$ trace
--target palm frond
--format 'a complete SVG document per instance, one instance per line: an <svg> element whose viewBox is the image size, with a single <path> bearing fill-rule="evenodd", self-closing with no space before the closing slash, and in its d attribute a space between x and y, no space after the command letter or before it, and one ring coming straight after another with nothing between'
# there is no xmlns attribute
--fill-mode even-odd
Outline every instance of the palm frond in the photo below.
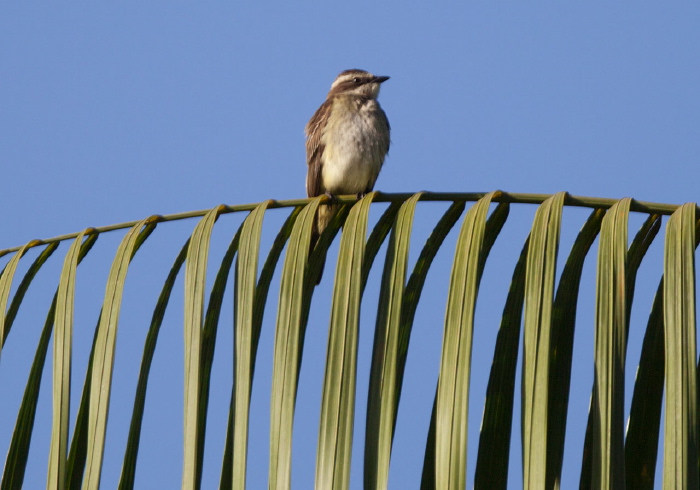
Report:
<svg viewBox="0 0 700 490"><path fill-rule="evenodd" d="M442 347L435 386L424 397L434 399L431 417L411 424L426 429L426 448L414 449L424 461L420 488L465 488L474 461L474 488L507 488L512 448L521 443L522 488L561 488L566 446L580 444L583 455L579 470L581 488L655 488L659 438L663 437L663 487L696 488L700 474L698 449L695 252L699 239L696 204L675 205L577 196L494 193L369 194L359 201L350 196L337 197L339 208L313 249L309 250L313 220L327 197L215 208L95 228L0 251L0 256L11 254L0 276L0 337L4 351L28 347L5 342L24 322L22 311L39 309L31 293L47 281L39 273L62 241L71 241L40 335L28 355L32 360L8 449L0 489L25 487L31 444L37 433L41 383L50 342L53 337L52 412L46 481L49 488L100 488L110 453L109 408L129 414L118 488L135 488L142 467L139 459L158 338L180 271L185 268L182 322L184 335L182 488L199 489L215 467L221 488L243 488L266 467L269 488L290 489L293 484L295 416L308 402L297 397L314 288L336 237L342 228L333 283L325 363L320 407L315 476L316 488L351 488L353 446L363 448L363 482L366 489L391 489L395 437L402 432L399 413L412 405L401 393L414 381L408 376L415 318L436 258L446 243L455 247L450 276L430 278L445 285L444 304L436 304L432 290L428 310L437 323L444 310L443 336L432 334L433 342ZM119 378L119 329L131 260L147 238L170 221L200 218L166 275L145 334L133 399L112 397L115 376ZM128 228L112 260L85 370L73 372L75 334L78 266L101 234ZM567 435L571 404L589 402L571 397L574 349L582 295L594 296L584 279L594 240L599 240L596 268L594 344L592 401L582 442ZM485 327L476 320L480 286L488 257L498 265L505 296L485 393L474 399L472 362L474 331ZM643 264L659 259L648 253L667 215L662 277L648 315L635 382L627 375L627 343L642 329L631 329L638 292L651 289L637 274ZM257 416L250 407L261 362L270 373L269 460L249 459L247 450ZM513 244L520 252L513 270L504 274L500 258L490 253L495 243L511 240L506 225L512 205L539 205L526 241ZM360 311L367 302L377 302L368 381L358 379ZM218 262L209 260L217 219L230 213L246 215ZM210 420L212 395L222 393L214 367L218 359L231 368L233 382L225 387L228 417L225 428ZM591 208L560 270L560 237L573 229L562 213L566 207ZM478 439L468 425L475 399L484 409L477 454L468 453L469 441ZM225 435L219 461L212 464L205 451L212 430ZM434 222L418 216L417 211L442 202L450 204ZM431 231L411 267L412 243L417 229ZM291 210L270 239L265 217L280 217L279 207ZM628 247L628 221L634 213L646 218ZM275 322L269 321L268 296L280 278ZM271 360L257 355L262 338L272 339ZM383 270L379 284L368 284L376 261ZM364 438L356 441L356 417L365 417ZM234 345L217 346L217 338L229 330ZM470 201L457 237L447 239ZM356 404L358 389L367 389L367 407ZM370 209L389 203L379 218L370 219ZM625 412L625 390L633 388L630 412ZM84 379L82 389L72 387L72 374ZM28 265L29 251L44 246ZM522 361L521 383L516 383L519 357ZM13 371L3 354L3 373ZM71 396L80 400L76 410L70 406ZM259 254L270 243L264 263ZM234 294L225 294L231 281Z"/></svg>

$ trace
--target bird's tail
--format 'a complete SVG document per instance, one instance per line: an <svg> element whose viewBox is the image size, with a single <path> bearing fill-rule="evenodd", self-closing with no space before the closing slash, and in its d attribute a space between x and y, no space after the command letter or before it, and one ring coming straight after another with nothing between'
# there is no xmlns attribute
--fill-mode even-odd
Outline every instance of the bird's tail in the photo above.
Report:
<svg viewBox="0 0 700 490"><path fill-rule="evenodd" d="M328 204L324 204L318 207L316 218L313 225L309 251L309 256L312 253L321 235L334 215L338 208L338 205ZM326 258L326 254L325 251L320 259L320 266L317 278L315 283L318 285L322 279Z"/></svg>

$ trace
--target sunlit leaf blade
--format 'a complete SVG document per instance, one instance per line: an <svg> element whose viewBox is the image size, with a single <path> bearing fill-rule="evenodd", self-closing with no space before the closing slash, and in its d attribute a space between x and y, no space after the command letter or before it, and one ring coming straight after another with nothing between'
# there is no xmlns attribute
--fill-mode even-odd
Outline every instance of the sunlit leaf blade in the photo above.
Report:
<svg viewBox="0 0 700 490"><path fill-rule="evenodd" d="M292 435L299 367L303 350L303 319L304 295L308 293L305 283L307 272L311 231L320 200L315 200L301 210L295 222L288 243L287 250L282 272L275 336L271 396L269 489L288 489L291 485L291 461Z"/></svg>
<svg viewBox="0 0 700 490"><path fill-rule="evenodd" d="M282 294L280 301L286 303L284 316L288 319L298 316L298 333L296 324L284 323L276 334L275 345L275 361L276 365L272 383L282 382L282 376L285 387L281 393L274 389L271 398L277 398L271 407L271 425L280 424L280 433L278 438L271 431L270 454L270 485L277 485L285 489L290 484L287 467L291 453L291 434L293 421L299 370L304 347L304 341L311 303L316 284L326 260L328 248L348 216L351 207L343 204L336 211L312 251L308 252L308 264L305 269L299 269L299 264L290 264L288 280L296 283L290 295ZM302 250L297 247L294 256L297 260L306 259ZM303 292L296 289L301 278L296 276L305 270L303 277ZM289 347L286 351L277 349L278 338ZM326 200L325 196L321 196L315 200L321 205ZM305 219L312 219L314 215L308 215ZM287 364L288 368L283 368L281 364ZM299 234L298 239L305 240ZM276 358L279 351L280 359ZM285 278L283 270L283 282Z"/></svg>
<svg viewBox="0 0 700 490"><path fill-rule="evenodd" d="M199 419L203 414L199 414L201 352L201 343L204 309L204 302L209 246L214 224L221 209L217 207L209 211L197 224L191 238L187 254L185 274L184 314L185 358L184 435L184 454L182 484L183 490L193 490L198 488L198 446L200 438L198 431L200 426Z"/></svg>
<svg viewBox="0 0 700 490"><path fill-rule="evenodd" d="M203 326L201 344L200 372L199 417L198 421L199 425L198 432L199 437L198 448L198 467L197 486L201 485L207 419L206 415L208 410L209 392L211 381L211 374L220 314L227 283L234 257L238 249L241 229L239 229L231 241L219 267L215 281L211 289Z"/></svg>
<svg viewBox="0 0 700 490"><path fill-rule="evenodd" d="M88 440L90 399L93 361L99 322L99 315L98 317L93 336L87 368L83 382L83 387L75 423L69 449L66 471L66 488L69 490L75 490L80 489L83 483L84 472L86 464L88 451Z"/></svg>
<svg viewBox="0 0 700 490"><path fill-rule="evenodd" d="M80 249L87 231L86 229L76 237L66 255L58 287L54 337L53 376L53 413L52 432L47 479L47 488L61 490L65 487L66 463L70 409L70 381L72 346L73 309L74 305L75 279Z"/></svg>
<svg viewBox="0 0 700 490"><path fill-rule="evenodd" d="M6 334L6 329L5 325L6 321L6 310L11 287L15 272L20 259L33 244L33 242L30 242L18 250L9 262L4 269L0 278L0 355Z"/></svg>
<svg viewBox="0 0 700 490"><path fill-rule="evenodd" d="M664 435L664 462L663 485L664 489L689 488L698 488L698 444L696 323L695 314L695 234L696 204L688 203L679 208L671 217L667 225L664 259L664 304L666 393Z"/></svg>
<svg viewBox="0 0 700 490"><path fill-rule="evenodd" d="M345 223L340 245L333 295L326 365L323 386L316 468L316 488L331 488L335 490L346 490L349 486L350 466L355 397L357 348L363 262L369 207L376 193L370 193L353 206Z"/></svg>
<svg viewBox="0 0 700 490"><path fill-rule="evenodd" d="M30 444L33 431L42 373L51 336L56 306L56 294L54 298L41 334L20 408L14 430L12 440L5 464L2 482L0 489L22 489Z"/></svg>
<svg viewBox="0 0 700 490"><path fill-rule="evenodd" d="M598 209L593 211L575 240L560 278L554 303L553 316L550 344L550 371L549 390L548 435L547 488L559 488L563 460L571 377L572 358L579 288L584 262L592 245L600 230L605 211Z"/></svg>
<svg viewBox="0 0 700 490"><path fill-rule="evenodd" d="M251 331L251 376L254 371L257 348L261 332L263 315L271 281L282 252L301 210L300 208L295 208L289 216L280 230L273 244L272 248L262 269L256 288ZM234 421L233 417L234 405L232 404L229 422L230 439L228 432L222 469L221 488L227 488L232 486L233 425Z"/></svg>
<svg viewBox="0 0 700 490"><path fill-rule="evenodd" d="M29 287L29 286L41 267L55 251L59 244L58 242L52 242L46 246L28 269L19 285L5 316L4 321L0 323L3 334L1 338L0 351L6 340L20 306ZM7 271L9 267L9 263L4 270ZM2 282L3 278L0 278L0 282Z"/></svg>
<svg viewBox="0 0 700 490"><path fill-rule="evenodd" d="M550 343L556 267L562 208L566 193L558 193L548 199L538 208L531 231L526 268L523 349L522 398L523 488L528 489L544 488L546 477L547 452L549 371L550 367Z"/></svg>
<svg viewBox="0 0 700 490"><path fill-rule="evenodd" d="M234 255L238 250L239 244L244 227L250 232L250 223L239 228L223 258L211 293L204 325L202 343L201 372L200 417L199 472L198 481L201 481L201 473L203 462L204 437L206 426L205 414L207 413L211 371L220 312L230 268ZM250 374L252 378L265 305L271 280L280 256L298 214L298 209L295 209L286 220L275 240L260 275L255 291L252 320L250 328ZM233 445L234 405L232 401L230 408L222 467L220 487L229 489L232 485ZM233 401L235 387L233 387L231 396ZM263 218L258 209L257 218ZM270 203L263 203L263 208L267 207ZM256 226L262 224L261 220Z"/></svg>
<svg viewBox="0 0 700 490"><path fill-rule="evenodd" d="M447 211L426 243L407 286L407 297L411 298L415 296L417 302L428 267L444 238L462 213L464 206L459 203L454 203ZM436 421L438 388L436 387L427 440L421 482L421 490L431 490L436 488ZM486 223L477 271L477 284L479 283L489 253L509 214L509 203L501 203L495 209ZM409 329L415 313L415 305L411 302L406 302L408 307L404 312L406 331L402 331L402 338L406 335L405 349L407 349ZM401 377L403 375L403 364L405 364L405 351L402 355ZM494 197L499 193L493 193Z"/></svg>
<svg viewBox="0 0 700 490"><path fill-rule="evenodd" d="M279 231L274 241L270 251L260 273L256 288L253 315L252 342L254 354L257 350L261 333L262 325L266 302L269 294L269 290L273 277L276 273L277 265L282 254L289 239L297 219L303 208L294 208ZM252 358L253 370L255 366L255 358Z"/></svg>
<svg viewBox="0 0 700 490"><path fill-rule="evenodd" d="M402 321L401 344L404 358L407 351L411 331L417 307L429 269L442 244L462 214L466 206L464 202L456 202L451 204L447 211L442 216L424 245L409 278L404 295L405 300L402 315ZM494 214L498 213L498 207ZM504 205L507 210L508 205Z"/></svg>
<svg viewBox="0 0 700 490"><path fill-rule="evenodd" d="M131 490L134 486L135 472L140 440L149 374L160 330L168 303L177 277L185 261L190 241L189 238L176 258L165 281L153 312L149 329L146 337L134 402L129 432L119 485L119 490Z"/></svg>
<svg viewBox="0 0 700 490"><path fill-rule="evenodd" d="M379 299L368 400L365 446L365 488L387 488L390 459L397 405L397 377L399 340L409 248L415 207L422 194L418 192L402 205L392 230L385 262Z"/></svg>
<svg viewBox="0 0 700 490"><path fill-rule="evenodd" d="M7 456L1 487L9 489L22 488L36 412L40 386L47 352L53 330L58 292L56 291L47 315L40 337L25 389ZM79 253L78 262L87 254L98 238L99 234L91 234L84 242ZM45 261L48 257L41 257L49 250L49 246L40 255L35 262Z"/></svg>
<svg viewBox="0 0 700 490"><path fill-rule="evenodd" d="M514 270L496 342L486 395L475 474L475 489L507 489L507 477L511 436L515 382L524 297L526 264L529 242L529 236L524 245Z"/></svg>
<svg viewBox="0 0 700 490"><path fill-rule="evenodd" d="M148 223L146 218L133 227L126 235L119 246L108 277L104 301L96 336L95 349L92 361L92 375L90 393L88 436L88 449L83 488L94 490L99 489L104 450L105 436L109 405L117 330L123 290L129 264L141 230Z"/></svg>
<svg viewBox="0 0 700 490"><path fill-rule="evenodd" d="M627 310L626 315L625 340L629 334L631 307L632 300L634 295L635 283L638 268L643 258L658 232L660 227L660 215L650 215L638 231L627 253L626 274L625 272ZM593 481L593 432L595 416L595 411L590 410L585 435L580 480L580 489L586 489L595 488ZM649 447L653 444L647 439L646 426L643 430L644 446ZM591 397L591 406L596 405L597 396L594 385ZM653 425L652 421L647 421L649 425L649 435L654 436ZM628 458L630 453L636 453L636 449L629 448L626 452ZM630 474L626 466L626 474L629 483ZM648 478L648 471L644 470L644 479ZM654 338L654 336L649 337L649 331L645 339ZM655 454L657 449L650 449ZM657 443L655 441L652 446L656 447ZM633 484L631 488L638 488ZM650 317L650 326L653 321ZM655 397L651 396L650 401ZM656 350L656 346L651 348ZM628 447L628 441L625 446Z"/></svg>
<svg viewBox="0 0 700 490"><path fill-rule="evenodd" d="M261 204L249 214L242 227L238 256L236 264L236 274L234 294L234 370L235 402L233 468L233 488L245 489L250 397L252 388L254 355L253 346L253 324L261 230L265 211L269 205L269 201Z"/></svg>
<svg viewBox="0 0 700 490"><path fill-rule="evenodd" d="M592 453L592 484L596 489L623 488L625 480L624 459L624 372L626 352L626 327L627 315L626 292L626 259L629 209L631 200L626 197L607 210L601 229L598 259L596 302L596 321L594 359L595 363L594 394L591 408L593 412Z"/></svg>
<svg viewBox="0 0 700 490"><path fill-rule="evenodd" d="M70 489L79 489L83 484L89 446L89 417L91 394L93 363L102 314L101 308L95 327L89 357L88 364L83 383L83 388L69 449L66 472L66 486ZM149 218L144 221L149 222L138 235L131 253L132 257L155 228L158 219ZM83 253L81 249L81 258Z"/></svg>
<svg viewBox="0 0 700 490"><path fill-rule="evenodd" d="M625 446L625 464L627 489L654 490L664 387L664 345L663 296L664 280L662 279L657 289L644 337L629 416ZM589 484L584 488L591 488Z"/></svg>
<svg viewBox="0 0 700 490"><path fill-rule="evenodd" d="M482 257L486 218L494 192L483 197L467 212L457 241L448 294L437 395L436 424L436 461L435 465L436 489L465 489L466 482L468 405L474 313L479 284L479 268L483 261Z"/></svg>
<svg viewBox="0 0 700 490"><path fill-rule="evenodd" d="M21 488L24 474L36 407L36 398L34 394L38 389L41 380L40 376L44 362L55 311L55 297L49 313L50 318L42 331L42 334L18 416L11 444L9 448L2 481L2 488ZM11 286L19 261L29 248L39 243L33 240L18 250L3 270L0 276L0 355L21 303L32 280L40 268L59 245L55 242L48 245L35 260L29 268L18 287L11 304L6 314L6 308Z"/></svg>
<svg viewBox="0 0 700 490"><path fill-rule="evenodd" d="M503 489L507 488L507 484L517 357L524 298L525 276L525 268L529 243L529 237L524 246L514 271L496 344L486 397L475 477L475 488ZM560 351L564 346L556 347L568 340L573 341L573 325L570 325L571 331L564 327L574 319L576 302L568 303L572 298L576 298L583 260L599 229L604 212L600 210L593 212L577 237L564 269L554 304L554 315L552 343L552 352ZM568 397L568 383L565 390L556 388L553 384L562 381L550 373L550 390L564 391ZM565 332L561 339L557 340L557 331ZM553 405L550 398L550 411ZM564 324L558 325L561 320Z"/></svg>
<svg viewBox="0 0 700 490"><path fill-rule="evenodd" d="M482 252L479 257L478 270L478 280L480 281L484 271L485 266L491 250L501 232L510 213L510 204L506 202L498 204L488 218L485 227L482 248ZM493 194L494 198L501 195L501 191L495 191Z"/></svg>
<svg viewBox="0 0 700 490"><path fill-rule="evenodd" d="M452 204L444 214L425 243L405 288L398 339L396 366L396 383L394 407L398 407L401 392L409 342L416 310L429 268L445 238L460 217L465 207L464 202L457 202ZM365 482L369 472L374 472L376 457L371 449L372 444L366 441L374 437L371 431L366 429L365 454ZM372 403L372 393L376 388L378 378L370 374L368 405ZM378 417L373 408L368 408L367 415L366 427L372 426L370 419ZM371 373L378 369L374 354L371 369ZM377 334L375 330L374 350L378 349ZM395 430L397 413L395 409L392 424ZM366 247L370 247L371 237ZM434 465L434 454L432 462Z"/></svg>
<svg viewBox="0 0 700 490"><path fill-rule="evenodd" d="M637 273L643 259L658 233L661 227L661 216L657 214L653 214L648 216L638 231L627 252L626 281L627 290L626 293L627 310L626 315L626 340L629 336L629 332L632 304L634 296Z"/></svg>
<svg viewBox="0 0 700 490"><path fill-rule="evenodd" d="M625 445L625 464L627 488L650 490L654 488L664 386L664 367L665 359L664 350L663 293L664 287L662 278L657 289L644 337L627 426ZM657 219L653 228L655 234L660 227L660 219ZM632 261L629 257L632 247L628 253L628 268ZM698 244L697 224L696 226L696 248Z"/></svg>
<svg viewBox="0 0 700 490"><path fill-rule="evenodd" d="M660 215L650 215L640 228L627 253L626 282L627 296L626 300L627 306L626 329L627 335L629 331L629 320L636 276L639 265L658 232L660 225ZM589 415L585 438L580 487L585 488L591 488L592 462L592 441L593 411ZM552 374L555 379L562 367L557 365ZM572 354L567 350L567 354L562 356L563 360ZM561 399L557 397L556 402L561 405ZM637 488L634 484L631 488ZM553 350L559 348L553 347ZM559 454L559 458L563 455Z"/></svg>
<svg viewBox="0 0 700 490"><path fill-rule="evenodd" d="M363 263L362 291L365 288L371 268L378 252L392 228L397 215L402 206L403 202L393 202L384 212L372 230L365 246L365 255Z"/></svg>

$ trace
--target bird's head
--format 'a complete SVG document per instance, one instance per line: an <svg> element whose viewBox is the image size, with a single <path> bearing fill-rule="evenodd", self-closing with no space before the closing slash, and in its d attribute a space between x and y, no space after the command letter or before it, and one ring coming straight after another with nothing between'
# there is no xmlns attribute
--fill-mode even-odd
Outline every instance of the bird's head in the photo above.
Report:
<svg viewBox="0 0 700 490"><path fill-rule="evenodd" d="M376 76L366 71L357 69L350 69L342 72L337 76L332 85L328 95L329 97L342 94L347 95L356 95L376 99L379 93L381 83L389 79L389 76Z"/></svg>

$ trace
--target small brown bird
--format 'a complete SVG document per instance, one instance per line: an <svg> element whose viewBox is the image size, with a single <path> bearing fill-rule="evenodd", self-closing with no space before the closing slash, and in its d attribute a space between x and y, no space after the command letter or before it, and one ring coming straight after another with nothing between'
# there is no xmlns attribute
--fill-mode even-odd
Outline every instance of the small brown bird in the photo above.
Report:
<svg viewBox="0 0 700 490"><path fill-rule="evenodd" d="M390 78L386 76L376 76L364 70L350 69L339 74L332 85L325 101L314 114L305 128L308 172L306 181L307 197L315 197L325 193L330 197L347 194L356 194L359 198L372 191L390 145L390 127L387 117L377 101L381 84ZM311 242L312 250L339 205L327 204L319 207Z"/></svg>

